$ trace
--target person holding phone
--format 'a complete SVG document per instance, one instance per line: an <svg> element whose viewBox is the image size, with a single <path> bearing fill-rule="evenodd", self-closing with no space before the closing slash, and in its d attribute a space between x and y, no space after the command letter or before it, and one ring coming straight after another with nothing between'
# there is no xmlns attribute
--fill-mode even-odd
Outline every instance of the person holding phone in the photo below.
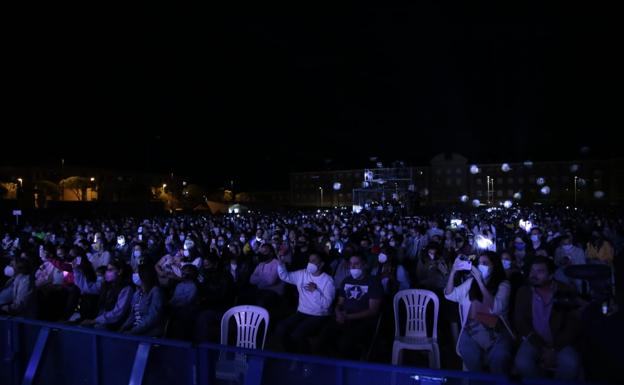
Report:
<svg viewBox="0 0 624 385"><path fill-rule="evenodd" d="M456 259L452 267L444 293L445 297L450 301L459 303L461 308L461 322L462 326L457 343L457 350L464 362L465 367L470 371L484 371L488 369L491 373L506 374L510 372L512 361L512 346L513 334L507 320L511 287L507 280L500 257L495 252L484 252L479 257L477 266L472 265L469 260L460 256ZM458 286L454 285L456 272L469 269L471 276Z"/></svg>

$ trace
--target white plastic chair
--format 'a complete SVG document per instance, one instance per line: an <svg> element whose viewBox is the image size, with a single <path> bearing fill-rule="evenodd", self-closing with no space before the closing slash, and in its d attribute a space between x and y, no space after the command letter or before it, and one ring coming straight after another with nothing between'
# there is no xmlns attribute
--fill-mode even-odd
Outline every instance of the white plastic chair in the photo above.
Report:
<svg viewBox="0 0 624 385"><path fill-rule="evenodd" d="M237 326L236 339L236 347L252 349L257 349L258 332L262 323L264 322L264 331L261 340L260 351L264 348L269 322L269 314L267 310L261 307L248 305L231 307L222 317L221 326L221 345L228 345L229 328L230 318L234 318ZM215 374L217 379L232 381L239 381L247 369L247 364L245 354L236 354L234 360L226 360L226 352L221 352L219 360L216 364Z"/></svg>
<svg viewBox="0 0 624 385"><path fill-rule="evenodd" d="M402 350L429 351L429 364L431 368L440 369L440 357L439 346L437 340L437 328L439 308L439 300L436 294L428 290L413 289L399 291L394 297L394 301L395 337L393 345L392 364L397 365L402 361ZM405 335L401 335L401 329L399 323L399 306L402 301L406 308L406 320ZM434 307L432 336L428 336L427 321L427 310L429 302L433 302Z"/></svg>

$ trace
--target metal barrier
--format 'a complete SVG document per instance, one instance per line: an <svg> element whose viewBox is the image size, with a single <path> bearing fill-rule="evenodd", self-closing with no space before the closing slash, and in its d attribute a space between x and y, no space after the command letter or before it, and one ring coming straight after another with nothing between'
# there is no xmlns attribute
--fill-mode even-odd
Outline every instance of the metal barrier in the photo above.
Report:
<svg viewBox="0 0 624 385"><path fill-rule="evenodd" d="M16 318L0 317L0 385L59 384L70 385L77 384L94 385L123 384L140 385L181 384L204 385L228 383L215 378L215 369L221 352L244 357L246 363L238 382L228 382L249 385L273 384L356 385L381 384L393 385L476 384L513 384L507 377L478 373L393 366L382 364L339 360L313 356L306 356L236 348L214 344L193 345L182 341L140 337L80 327ZM557 384L552 381L524 381L525 384Z"/></svg>

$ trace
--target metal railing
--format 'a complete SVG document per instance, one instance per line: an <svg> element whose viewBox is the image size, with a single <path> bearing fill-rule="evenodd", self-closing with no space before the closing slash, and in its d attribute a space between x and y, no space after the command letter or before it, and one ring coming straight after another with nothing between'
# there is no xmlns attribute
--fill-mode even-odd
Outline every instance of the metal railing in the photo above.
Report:
<svg viewBox="0 0 624 385"><path fill-rule="evenodd" d="M182 341L135 336L62 324L17 318L0 317L0 385L59 384L69 385L78 384L100 385L117 384L208 384L237 383L249 385L274 384L354 385L375 384L401 385L466 384L514 384L508 377L477 373L398 366L382 364L350 361L239 348L208 343L196 345ZM220 353L225 353L245 359L244 369L236 382L225 382L217 379L215 367L220 363ZM524 384L557 384L550 381L523 381Z"/></svg>

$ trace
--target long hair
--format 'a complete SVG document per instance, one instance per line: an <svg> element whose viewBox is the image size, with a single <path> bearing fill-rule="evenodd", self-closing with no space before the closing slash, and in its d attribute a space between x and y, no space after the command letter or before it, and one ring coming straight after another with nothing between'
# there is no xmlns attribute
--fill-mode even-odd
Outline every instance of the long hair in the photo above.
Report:
<svg viewBox="0 0 624 385"><path fill-rule="evenodd" d="M145 264L138 265L138 273L141 280L146 289L145 292L148 293L153 287L158 286L158 278L155 270L153 266Z"/></svg>
<svg viewBox="0 0 624 385"><path fill-rule="evenodd" d="M112 282L103 282L102 289L100 295L100 306L109 311L113 309L117 301L118 296L122 289L130 284L131 270L130 266L122 260L118 259L114 259L109 264L115 267L118 271L118 276L116 280Z"/></svg>
<svg viewBox="0 0 624 385"><path fill-rule="evenodd" d="M499 255L494 252L488 251L479 255L481 256L486 256L492 264L492 271L488 280L485 284L486 288L491 295L495 296L501 282L506 281L506 275ZM469 292L469 297L471 301L474 300L483 301L483 295L476 280L473 279Z"/></svg>

